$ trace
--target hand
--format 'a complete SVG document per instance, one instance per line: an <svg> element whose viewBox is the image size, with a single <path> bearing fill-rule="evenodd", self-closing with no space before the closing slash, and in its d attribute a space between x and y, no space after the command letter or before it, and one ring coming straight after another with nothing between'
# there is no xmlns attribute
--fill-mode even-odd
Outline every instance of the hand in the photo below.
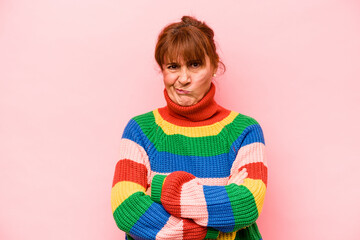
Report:
<svg viewBox="0 0 360 240"><path fill-rule="evenodd" d="M247 170L248 169L244 168L242 170L237 172L237 173L232 175L228 181L228 184L234 183L238 185L241 185L246 177L248 176Z"/></svg>
<svg viewBox="0 0 360 240"><path fill-rule="evenodd" d="M151 187L150 185L146 191L146 195L151 196Z"/></svg>

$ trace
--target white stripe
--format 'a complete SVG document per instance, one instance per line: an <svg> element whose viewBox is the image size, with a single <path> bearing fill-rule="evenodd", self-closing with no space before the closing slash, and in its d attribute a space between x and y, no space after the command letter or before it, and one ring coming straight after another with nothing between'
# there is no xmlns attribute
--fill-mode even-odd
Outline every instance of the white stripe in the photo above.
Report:
<svg viewBox="0 0 360 240"><path fill-rule="evenodd" d="M246 145L246 146L240 148L238 152L235 160L233 163L231 170L231 175L235 174L239 168L240 168L245 165L251 163L263 162L266 167L267 167L267 161L265 155L265 146L263 143L259 142L254 142L254 143Z"/></svg>
<svg viewBox="0 0 360 240"><path fill-rule="evenodd" d="M144 148L135 142L131 140L124 138L120 140L119 159L119 160L128 159L133 161L137 163L144 164L148 171L149 174L151 170L150 168L150 164L148 156Z"/></svg>
<svg viewBox="0 0 360 240"><path fill-rule="evenodd" d="M181 240L183 239L183 222L181 218L178 218L171 215L167 222L164 226L157 234L155 239L158 240L178 239Z"/></svg>
<svg viewBox="0 0 360 240"><path fill-rule="evenodd" d="M199 182L201 185L218 186L222 186L226 185L229 178L230 177L224 177L222 178L196 178ZM152 172L151 170L149 178L151 182L152 180L152 179L155 175L159 174L160 175L166 175L166 176L170 174L171 173L161 173L153 171Z"/></svg>
<svg viewBox="0 0 360 240"><path fill-rule="evenodd" d="M203 226L207 226L208 220L208 214L207 205L205 197L203 190L203 186L198 182L198 179L194 179L190 181L183 184L181 190L180 202L181 210L181 216L185 216L192 219L196 220L197 224Z"/></svg>

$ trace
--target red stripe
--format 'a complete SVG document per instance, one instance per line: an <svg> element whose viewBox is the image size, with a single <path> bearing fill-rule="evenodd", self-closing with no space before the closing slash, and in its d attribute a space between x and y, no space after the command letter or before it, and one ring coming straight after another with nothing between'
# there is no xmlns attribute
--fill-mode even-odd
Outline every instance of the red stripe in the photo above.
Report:
<svg viewBox="0 0 360 240"><path fill-rule="evenodd" d="M247 164L240 168L240 172L243 168L246 168L247 170L248 175L247 178L256 179L261 179L267 186L267 168L264 164L263 162L258 162L254 163L251 163Z"/></svg>
<svg viewBox="0 0 360 240"><path fill-rule="evenodd" d="M187 219L184 218L183 221L183 238L184 240L191 239L204 239L207 233L207 229L208 228L197 225L194 221Z"/></svg>
<svg viewBox="0 0 360 240"><path fill-rule="evenodd" d="M137 183L141 185L146 188L147 188L147 170L145 166L145 165L138 163L128 159L123 159L119 161L118 162L116 166L113 182L113 186L117 183L121 181L129 181Z"/></svg>
<svg viewBox="0 0 360 240"><path fill-rule="evenodd" d="M191 174L183 171L176 171L167 176L163 185L161 199L161 201L164 206L169 213L175 216L180 217L181 217L181 206L180 202L181 194L181 189L183 184L195 178L196 177Z"/></svg>
<svg viewBox="0 0 360 240"><path fill-rule="evenodd" d="M218 105L218 109L216 113L209 119L202 121L194 122L196 121L190 121L186 119L182 119L176 118L170 115L168 110L167 107L159 108L158 107L158 111L162 118L167 121L175 125L179 126L188 127L192 127L205 126L213 124L222 120L228 116L231 112L232 111L226 109L219 106Z"/></svg>

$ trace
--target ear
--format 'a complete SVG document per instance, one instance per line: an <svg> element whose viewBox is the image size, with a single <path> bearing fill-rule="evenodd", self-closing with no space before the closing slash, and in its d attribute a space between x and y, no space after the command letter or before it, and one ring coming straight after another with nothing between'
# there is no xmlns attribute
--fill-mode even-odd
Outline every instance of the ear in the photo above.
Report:
<svg viewBox="0 0 360 240"><path fill-rule="evenodd" d="M215 68L213 72L213 76L216 77L217 69L219 68Z"/></svg>
<svg viewBox="0 0 360 240"><path fill-rule="evenodd" d="M216 75L218 68L218 67L213 66L213 75Z"/></svg>

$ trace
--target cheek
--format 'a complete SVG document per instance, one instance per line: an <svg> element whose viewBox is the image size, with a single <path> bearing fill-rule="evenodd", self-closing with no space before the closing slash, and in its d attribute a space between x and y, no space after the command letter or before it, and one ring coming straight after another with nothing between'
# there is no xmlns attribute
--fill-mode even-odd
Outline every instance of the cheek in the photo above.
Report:
<svg viewBox="0 0 360 240"><path fill-rule="evenodd" d="M196 82L200 85L198 86L204 87L210 84L210 83L212 79L211 80L211 75L206 74L208 73L203 73L202 75L198 77Z"/></svg>
<svg viewBox="0 0 360 240"><path fill-rule="evenodd" d="M163 73L163 79L165 86L170 86L174 84L176 80L176 77L175 79L174 75L167 73Z"/></svg>
<svg viewBox="0 0 360 240"><path fill-rule="evenodd" d="M198 79L197 83L197 87L199 91L199 95L200 94L206 93L209 88L210 84L211 86L211 80L212 82L211 74L209 77L209 75L205 73L205 74Z"/></svg>

